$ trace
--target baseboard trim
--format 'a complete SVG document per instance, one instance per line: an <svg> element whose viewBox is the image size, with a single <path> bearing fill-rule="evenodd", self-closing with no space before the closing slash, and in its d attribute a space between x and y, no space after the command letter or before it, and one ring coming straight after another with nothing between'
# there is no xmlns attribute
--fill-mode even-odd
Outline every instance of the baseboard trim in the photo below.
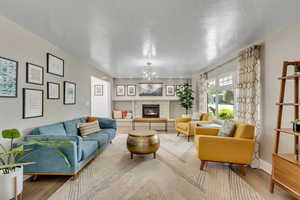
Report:
<svg viewBox="0 0 300 200"><path fill-rule="evenodd" d="M261 159L260 160L260 169L261 169L267 173L271 175L272 173L272 164L269 163Z"/></svg>

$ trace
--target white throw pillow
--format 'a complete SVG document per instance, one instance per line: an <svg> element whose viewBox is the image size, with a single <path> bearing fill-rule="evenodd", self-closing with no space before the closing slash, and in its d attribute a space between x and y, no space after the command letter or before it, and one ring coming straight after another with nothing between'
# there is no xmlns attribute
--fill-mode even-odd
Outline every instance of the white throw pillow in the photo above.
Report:
<svg viewBox="0 0 300 200"><path fill-rule="evenodd" d="M223 125L218 134L218 136L229 137L233 137L233 136L235 129L235 124L234 122L229 120L225 120Z"/></svg>

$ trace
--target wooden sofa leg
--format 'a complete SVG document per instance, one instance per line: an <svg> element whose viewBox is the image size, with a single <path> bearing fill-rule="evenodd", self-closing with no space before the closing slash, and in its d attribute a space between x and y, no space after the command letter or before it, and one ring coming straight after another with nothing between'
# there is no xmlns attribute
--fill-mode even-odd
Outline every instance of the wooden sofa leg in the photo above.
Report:
<svg viewBox="0 0 300 200"><path fill-rule="evenodd" d="M246 174L246 169L245 165L240 165L240 172L244 177Z"/></svg>
<svg viewBox="0 0 300 200"><path fill-rule="evenodd" d="M205 166L206 162L205 160L201 160L200 166L200 170L203 170Z"/></svg>
<svg viewBox="0 0 300 200"><path fill-rule="evenodd" d="M188 136L188 143L190 140L190 136Z"/></svg>
<svg viewBox="0 0 300 200"><path fill-rule="evenodd" d="M181 135L180 134L180 132L177 132L177 136Z"/></svg>
<svg viewBox="0 0 300 200"><path fill-rule="evenodd" d="M112 141L108 142L111 144L112 144Z"/></svg>
<svg viewBox="0 0 300 200"><path fill-rule="evenodd" d="M31 179L29 180L32 182L33 182L37 181L38 177L38 175L32 175Z"/></svg>
<svg viewBox="0 0 300 200"><path fill-rule="evenodd" d="M77 173L72 176L72 180L74 181L78 178L79 174Z"/></svg>

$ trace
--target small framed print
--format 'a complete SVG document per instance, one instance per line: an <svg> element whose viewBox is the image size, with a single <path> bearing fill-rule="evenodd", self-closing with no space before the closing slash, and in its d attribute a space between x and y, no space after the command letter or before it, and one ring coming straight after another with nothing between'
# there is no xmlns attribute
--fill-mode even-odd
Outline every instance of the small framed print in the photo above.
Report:
<svg viewBox="0 0 300 200"><path fill-rule="evenodd" d="M94 85L94 96L103 96L103 85Z"/></svg>
<svg viewBox="0 0 300 200"><path fill-rule="evenodd" d="M125 96L125 86L123 85L117 85L116 88L116 96Z"/></svg>
<svg viewBox="0 0 300 200"><path fill-rule="evenodd" d="M34 84L39 85L44 85L44 68L40 66L30 63L27 62L26 65L26 83Z"/></svg>
<svg viewBox="0 0 300 200"><path fill-rule="evenodd" d="M64 104L67 105L71 105L76 104L76 84L72 82L66 81L64 81Z"/></svg>
<svg viewBox="0 0 300 200"><path fill-rule="evenodd" d="M166 88L166 96L175 96L175 86L173 85L167 85Z"/></svg>
<svg viewBox="0 0 300 200"><path fill-rule="evenodd" d="M47 53L47 73L62 77L64 77L64 60L56 56L49 53Z"/></svg>
<svg viewBox="0 0 300 200"><path fill-rule="evenodd" d="M1 57L0 58L0 97L12 98L16 98L17 97L18 85L18 62L13 60Z"/></svg>
<svg viewBox="0 0 300 200"><path fill-rule="evenodd" d="M134 85L128 85L127 88L127 96L136 96L136 86Z"/></svg>
<svg viewBox="0 0 300 200"><path fill-rule="evenodd" d="M44 108L44 92L43 90L35 89L23 88L23 119L34 118L43 116Z"/></svg>
<svg viewBox="0 0 300 200"><path fill-rule="evenodd" d="M51 99L56 100L60 99L60 84L58 83L51 82L47 82L47 99Z"/></svg>

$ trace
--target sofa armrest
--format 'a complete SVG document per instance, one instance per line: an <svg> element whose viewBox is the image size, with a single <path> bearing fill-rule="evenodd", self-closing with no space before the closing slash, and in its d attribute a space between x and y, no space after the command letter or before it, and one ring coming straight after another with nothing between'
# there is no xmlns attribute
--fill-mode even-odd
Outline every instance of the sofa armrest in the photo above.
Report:
<svg viewBox="0 0 300 200"><path fill-rule="evenodd" d="M24 137L24 141L36 140L41 141L68 141L73 142L76 147L76 152L77 150L76 156L77 154L76 158L79 162L80 161L82 157L82 143L83 139L79 136L65 136L47 135L29 135Z"/></svg>
<svg viewBox="0 0 300 200"><path fill-rule="evenodd" d="M116 120L115 120L108 118L97 118L98 122L99 120L100 128L105 129L117 129Z"/></svg>
<svg viewBox="0 0 300 200"><path fill-rule="evenodd" d="M217 136L219 132L219 129L217 128L210 128L200 127L196 127L195 130L195 135L204 135Z"/></svg>
<svg viewBox="0 0 300 200"><path fill-rule="evenodd" d="M249 164L251 163L255 146L255 140L251 139L247 139L227 137L211 136L198 135L195 139L197 149L198 157L203 160L234 163L243 164Z"/></svg>

